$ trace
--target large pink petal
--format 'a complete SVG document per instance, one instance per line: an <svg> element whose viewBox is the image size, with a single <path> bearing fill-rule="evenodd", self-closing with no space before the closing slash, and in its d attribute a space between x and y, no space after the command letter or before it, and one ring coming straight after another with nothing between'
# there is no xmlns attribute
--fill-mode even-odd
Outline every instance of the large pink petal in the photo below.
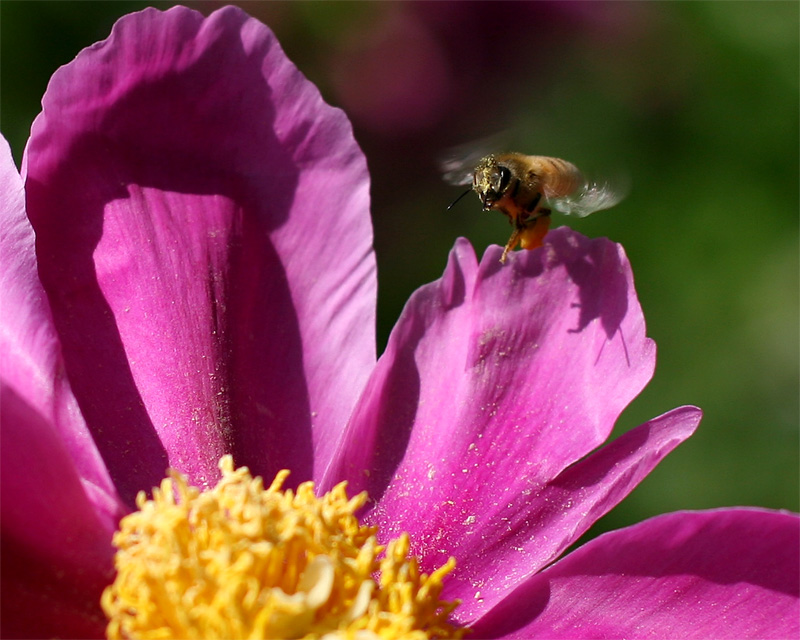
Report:
<svg viewBox="0 0 800 640"><path fill-rule="evenodd" d="M800 519L795 514L749 509L734 509L703 512L681 512L660 516L628 528L608 533L586 544L545 571L532 578L474 626L474 636L484 638L683 638L690 639L797 638L800 632Z"/></svg>
<svg viewBox="0 0 800 640"><path fill-rule="evenodd" d="M605 440L620 412L641 390L653 374L655 346L645 335L644 321L633 286L630 268L621 248L605 239L591 240L563 228L551 233L543 249L516 253L505 266L498 263L499 247L490 247L479 266L470 244L462 239L456 243L442 279L416 291L403 311L349 426L329 482L345 476L355 489L367 489L386 512L403 512L425 501L435 505L453 497L467 475L474 486L491 485L499 463L517 465L503 492L511 495L540 487ZM408 486L420 488L410 496Z"/></svg>
<svg viewBox="0 0 800 640"><path fill-rule="evenodd" d="M23 185L5 139L0 138L0 356L0 570L0 636L5 637L102 637L106 622L99 606L100 591L113 579L111 535L123 511L101 459L94 446L63 372L63 361L50 310L36 270L33 232L25 215Z"/></svg>
<svg viewBox="0 0 800 640"><path fill-rule="evenodd" d="M14 164L7 142L0 136L0 296L0 383L17 397L50 426L49 436L55 448L67 450L82 480L86 493L94 503L107 528L115 525L123 510L101 458L93 443L64 373L64 364L49 305L38 276L34 250L34 234L25 214L23 184ZM8 408L0 405L3 442L3 456L15 460L31 447L38 448L39 443L32 442L39 437L24 429L24 423L9 420ZM7 491L5 482L2 507L26 509L25 499ZM46 446L35 459L37 465L48 467L54 462L44 454ZM35 490L43 494L49 489L39 485ZM7 466L2 473L12 473ZM57 493L50 496L58 500Z"/></svg>
<svg viewBox="0 0 800 640"><path fill-rule="evenodd" d="M499 247L490 249L479 266L467 241L458 241L441 280L417 291L404 310L353 417L328 482L349 478L353 490L366 489L377 504L368 516L387 537L408 530L427 570L453 553L461 560L447 595L470 599L469 618L488 607L506 590L551 561L601 514L614 504L697 424L697 411L665 418L620 455L628 458L608 463L603 469L628 468L627 474L594 474L586 491L579 476L567 490L558 484L567 468L606 440L620 412L651 378L655 356L653 343L645 337L644 321L634 290L630 268L621 248L605 239L591 240L563 228L550 234L543 249L514 254L506 267L498 263ZM547 539L542 543L532 540L534 534Z"/></svg>
<svg viewBox="0 0 800 640"><path fill-rule="evenodd" d="M215 481L219 455L233 451L236 462L268 477L281 467L291 467L295 483L320 472L374 362L373 320L376 285L369 216L367 167L343 113L324 104L316 88L287 60L270 30L234 7L224 8L207 17L177 6L164 13L150 9L120 19L108 40L89 48L53 76L26 152L28 212L36 231L39 269L63 347L66 369L83 415L121 494L130 501L137 490L157 484L169 464L181 469L199 486Z"/></svg>

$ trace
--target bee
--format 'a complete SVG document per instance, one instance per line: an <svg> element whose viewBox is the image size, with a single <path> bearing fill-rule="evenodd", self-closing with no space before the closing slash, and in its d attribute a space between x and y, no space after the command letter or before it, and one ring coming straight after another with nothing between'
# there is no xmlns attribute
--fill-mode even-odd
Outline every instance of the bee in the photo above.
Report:
<svg viewBox="0 0 800 640"><path fill-rule="evenodd" d="M584 217L596 211L612 207L624 197L623 192L604 183L588 182L574 164L556 157L532 156L513 152L485 155L472 170L465 172L452 162L445 165L445 179L454 184L472 184L449 206L448 210L470 191L476 191L484 211L497 210L507 216L513 228L511 236L505 246L500 262L504 263L509 252L519 245L525 250L540 247L550 225L550 215L553 210L563 214Z"/></svg>

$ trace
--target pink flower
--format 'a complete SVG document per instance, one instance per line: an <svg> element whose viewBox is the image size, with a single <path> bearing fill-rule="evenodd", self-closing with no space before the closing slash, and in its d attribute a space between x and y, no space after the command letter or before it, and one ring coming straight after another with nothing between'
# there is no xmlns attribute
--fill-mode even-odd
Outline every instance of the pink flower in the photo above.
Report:
<svg viewBox="0 0 800 640"><path fill-rule="evenodd" d="M312 478L322 492L347 479L351 493L366 488L372 501L363 516L387 539L407 530L423 569L430 571L454 554L458 562L443 596L463 599L454 622L473 627L475 637L797 637L800 522L796 515L748 508L666 515L600 537L557 560L594 522L622 499L662 458L695 430L701 413L689 406L662 415L602 447L620 413L652 377L655 360L626 257L618 245L557 229L539 250L515 254L505 267L498 263L500 247L491 247L479 264L468 242L457 241L442 278L412 295L378 363L373 335L376 288L366 164L343 113L324 104L317 91L286 58L269 29L232 7L208 17L178 6L164 13L149 10L120 19L109 39L88 49L54 75L32 130L20 177L5 143L0 160L2 313L0 339L3 636L102 636L105 624L98 597L113 578L111 536L139 490L150 490L172 465L203 489L219 480L218 460L225 454L268 479L288 467L293 485Z"/></svg>

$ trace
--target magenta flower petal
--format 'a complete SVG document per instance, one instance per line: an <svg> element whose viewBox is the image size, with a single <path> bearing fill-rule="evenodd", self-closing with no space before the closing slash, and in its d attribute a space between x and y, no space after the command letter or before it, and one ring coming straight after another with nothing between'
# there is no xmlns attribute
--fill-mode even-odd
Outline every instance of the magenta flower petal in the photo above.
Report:
<svg viewBox="0 0 800 640"><path fill-rule="evenodd" d="M227 7L204 19L199 13L177 6L166 12L148 10L120 19L108 40L88 49L53 76L26 152L27 210L36 232L39 269L62 345L65 367L84 418L120 493L129 502L137 490L157 484L168 464L179 468L201 487L218 478L217 461L226 452L266 477L287 466L295 483L320 473L375 360L374 336L362 328L373 323L376 284L368 206L367 168L344 113L325 105L315 87L287 60L270 30L236 8Z"/></svg>
<svg viewBox="0 0 800 640"><path fill-rule="evenodd" d="M544 251L520 252L506 268L498 263L497 247L491 247L478 267L472 247L463 239L456 244L442 279L417 291L402 314L351 423L346 449L338 457L341 473L382 501L386 510L416 504L420 496L410 496L388 484L393 474L403 476L403 484L418 482L433 503L445 492L450 496L450 472L474 477L492 478L496 464L515 460L520 466L509 490L541 486L605 440L621 410L638 394L653 374L655 346L645 335L644 321L633 287L630 269L621 248L604 239L592 241L563 229L551 233ZM361 469L378 469L364 480Z"/></svg>
<svg viewBox="0 0 800 640"><path fill-rule="evenodd" d="M34 249L34 235L25 213L22 179L16 169L7 142L0 137L0 267L0 288L3 298L0 307L0 384L14 406L27 407L18 414L31 416L33 422L45 421L51 428L46 434L35 433L35 424L29 428L15 427L13 435L8 428L3 430L3 453L10 461L2 467L3 476L13 475L20 458L35 450L37 466L54 468L66 463L65 452L72 458L71 473L77 470L107 532L112 531L123 509L103 462L92 442L63 371L63 360L48 302L38 277ZM8 489L14 478L3 482L3 509L28 511L27 498ZM61 489L41 485L35 489L40 495ZM46 454L50 447L57 451L55 459L50 459ZM3 406L4 423L11 408ZM18 455L15 446L22 447Z"/></svg>
<svg viewBox="0 0 800 640"><path fill-rule="evenodd" d="M22 180L14 165L7 142L0 137L0 292L0 408L3 414L0 435L0 540L3 637L102 637L106 622L97 605L100 593L113 577L111 536L124 509L84 423L63 371L63 361L48 302L37 276L33 233L25 214ZM36 610L50 615L33 616Z"/></svg>
<svg viewBox="0 0 800 640"><path fill-rule="evenodd" d="M704 512L680 512L659 516L633 526L605 534L587 543L520 587L474 627L475 636L483 638L696 638L700 639L795 638L800 634L800 588L797 581L800 562L800 521L795 515L756 509L723 509Z"/></svg>
<svg viewBox="0 0 800 640"><path fill-rule="evenodd" d="M519 495L486 496L466 503L477 512L474 518L463 519L446 532L446 545L460 560L452 582L447 585L446 597L462 599L463 604L457 611L458 620L470 625L523 581L557 558L598 520L615 506L670 452L693 433L702 416L695 407L683 407L648 422L618 438L603 448L568 468L540 490ZM445 561L447 553L429 553L433 565ZM456 501L453 510L463 511L464 507ZM479 492L477 487L464 491ZM470 526L463 525L471 519Z"/></svg>
<svg viewBox="0 0 800 640"><path fill-rule="evenodd" d="M23 182L15 166L7 141L0 137L0 200L2 207L0 215L0 286L3 293L3 303L0 307L2 329L0 337L0 373L4 382L13 385L19 394L42 410L52 398L52 375L45 374L53 369L58 350L58 343L44 292L38 279L34 249L34 235L25 213L24 191Z"/></svg>
<svg viewBox="0 0 800 640"><path fill-rule="evenodd" d="M106 623L95 602L113 575L111 536L122 509L97 451L91 444L67 382L62 373L63 364L48 304L36 272L33 232L25 216L23 186L5 139L0 138L0 286L3 298L0 307L0 408L3 414L0 435L0 539L2 608L0 633L5 637L52 637L66 633L79 637L101 636ZM51 611L53 616L18 615L22 612ZM85 596L93 593L94 602Z"/></svg>
<svg viewBox="0 0 800 640"><path fill-rule="evenodd" d="M639 482L665 454L694 431L700 412L690 407L649 423L597 456L571 467L607 438L620 412L651 378L655 345L647 338L627 259L620 248L605 239L591 241L566 229L551 233L543 251L520 253L506 268L498 264L497 249L489 250L479 266L468 243L457 242L442 280L417 291L403 313L352 420L337 470L378 501L369 517L387 537L409 530L427 570L454 554L460 561L445 595L464 599L458 618L469 623L528 575L549 563ZM358 468L372 470L365 479Z"/></svg>

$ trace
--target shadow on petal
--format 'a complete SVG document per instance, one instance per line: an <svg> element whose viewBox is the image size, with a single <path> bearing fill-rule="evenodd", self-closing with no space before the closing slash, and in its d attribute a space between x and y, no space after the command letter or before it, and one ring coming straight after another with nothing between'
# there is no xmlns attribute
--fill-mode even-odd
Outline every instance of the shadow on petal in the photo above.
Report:
<svg viewBox="0 0 800 640"><path fill-rule="evenodd" d="M628 310L629 285L619 252L615 246L607 243L595 243L578 234L553 232L548 237L569 275L578 287L580 315L578 325L572 332L579 332L585 329L592 320L599 318L609 340L616 334ZM598 279L603 280L603 287L597 286Z"/></svg>
<svg viewBox="0 0 800 640"><path fill-rule="evenodd" d="M275 102L260 65L275 41L260 40L261 51L245 51L240 40L223 35L212 40L186 69L147 78L123 75L109 79L115 91L76 97L66 87L73 78L55 75L28 150L28 208L36 233L40 275L51 302L71 385L97 446L123 499L131 505L137 491L157 485L168 465L178 466L201 486L217 479L216 461L223 452L234 451L238 464L252 464L255 472L267 475L289 466L296 482L311 477L313 460L310 418L299 323L283 264L269 236L287 221L301 170L274 134ZM207 72L220 66L236 68L236 86L209 91ZM292 134L300 145L309 125L299 124ZM68 72L80 75L84 61L79 56ZM247 97L229 95L247 86Z"/></svg>

